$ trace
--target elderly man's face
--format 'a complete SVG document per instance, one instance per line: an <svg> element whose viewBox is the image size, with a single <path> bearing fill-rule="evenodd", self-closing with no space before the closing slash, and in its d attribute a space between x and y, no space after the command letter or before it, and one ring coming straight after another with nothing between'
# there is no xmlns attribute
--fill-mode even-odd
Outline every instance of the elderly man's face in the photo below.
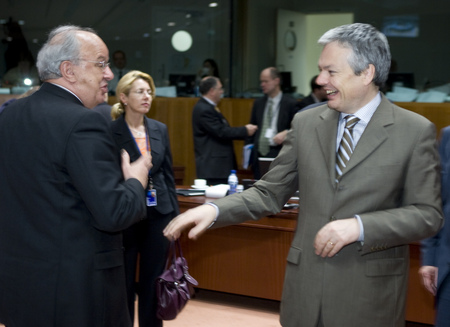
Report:
<svg viewBox="0 0 450 327"><path fill-rule="evenodd" d="M323 50L319 59L319 67L320 73L315 83L323 86L327 94L328 106L340 112L349 113L353 113L369 102L368 98L373 95L369 91L368 84L364 77L364 73L357 77L348 63L348 58L353 53L351 49L343 47L336 42L333 42L326 45Z"/></svg>
<svg viewBox="0 0 450 327"><path fill-rule="evenodd" d="M76 82L74 85L75 93L82 101L87 108L92 108L104 101L104 94L108 92L108 83L114 76L110 68L106 67L103 68L100 62L104 61L109 62L109 53L107 48L103 41L96 35L88 32L79 32L79 38L81 45L80 58L81 60L79 64L74 66L74 70L76 77Z"/></svg>
<svg viewBox="0 0 450 327"><path fill-rule="evenodd" d="M224 92L223 86L221 82L219 81L218 81L216 86L211 89L209 93L213 101L217 104L219 103L221 99Z"/></svg>

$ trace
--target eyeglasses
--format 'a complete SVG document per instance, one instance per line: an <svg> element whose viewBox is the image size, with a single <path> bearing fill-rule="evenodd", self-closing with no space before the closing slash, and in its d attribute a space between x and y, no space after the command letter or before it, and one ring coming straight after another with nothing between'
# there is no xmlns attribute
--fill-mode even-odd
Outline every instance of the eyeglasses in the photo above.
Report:
<svg viewBox="0 0 450 327"><path fill-rule="evenodd" d="M94 63L95 63L95 66L101 68L103 70L104 70L108 67L110 67L110 62L104 61L96 61L81 59L78 60Z"/></svg>
<svg viewBox="0 0 450 327"><path fill-rule="evenodd" d="M146 90L141 89L131 92L134 93L140 96L142 96L144 93L148 95L148 96L152 96L152 91L150 90Z"/></svg>

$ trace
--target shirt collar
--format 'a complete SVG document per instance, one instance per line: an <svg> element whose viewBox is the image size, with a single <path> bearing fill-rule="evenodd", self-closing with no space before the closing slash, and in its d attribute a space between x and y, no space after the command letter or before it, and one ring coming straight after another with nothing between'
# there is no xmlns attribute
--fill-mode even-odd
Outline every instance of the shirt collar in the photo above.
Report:
<svg viewBox="0 0 450 327"><path fill-rule="evenodd" d="M203 99L204 99L209 103L215 107L216 105L217 107L217 104L213 102L213 101L208 98L204 96L203 95Z"/></svg>
<svg viewBox="0 0 450 327"><path fill-rule="evenodd" d="M359 118L360 120L359 124L360 123L367 125L381 102L381 96L379 91L376 96L368 103L353 114L355 116ZM340 113L340 121L349 115L349 114Z"/></svg>
<svg viewBox="0 0 450 327"><path fill-rule="evenodd" d="M74 93L70 90L66 88L65 87L58 84L52 83L50 83L61 88L65 90L73 95L84 105L81 99Z"/></svg>
<svg viewBox="0 0 450 327"><path fill-rule="evenodd" d="M276 96L272 98L270 97L268 97L268 100L272 100L273 103L277 103L280 102L281 98L282 98L282 94L283 94L281 90Z"/></svg>

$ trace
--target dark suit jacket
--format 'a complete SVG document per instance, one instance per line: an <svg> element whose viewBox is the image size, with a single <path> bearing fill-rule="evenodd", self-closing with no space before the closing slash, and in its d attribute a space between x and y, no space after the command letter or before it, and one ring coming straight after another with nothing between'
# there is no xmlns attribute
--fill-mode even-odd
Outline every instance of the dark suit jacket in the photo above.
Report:
<svg viewBox="0 0 450 327"><path fill-rule="evenodd" d="M122 231L145 216L145 198L142 186L137 179L123 180L118 153L106 121L99 115L84 107L76 97L59 87L45 82L38 91L30 96L16 101L7 107L0 116L0 172L0 186L2 193L0 204L0 322L8 326L91 326L131 326L127 309L123 263Z"/></svg>
<svg viewBox="0 0 450 327"><path fill-rule="evenodd" d="M92 110L101 114L107 121L107 122L111 122L112 120L111 112L112 106L105 102L103 102L92 109Z"/></svg>
<svg viewBox="0 0 450 327"><path fill-rule="evenodd" d="M446 222L440 232L433 237L427 239L422 242L422 265L433 266L438 267L438 282L437 297L441 296L440 287L444 279L449 276L450 270L450 196L450 127L447 127L442 130L441 136L441 140L439 149L441 158L441 179L442 185L441 194L442 198L444 215ZM448 298L449 294L444 294Z"/></svg>
<svg viewBox="0 0 450 327"><path fill-rule="evenodd" d="M232 142L235 139L244 139L248 136L246 126L238 127L231 127L221 113L217 112L211 104L203 98L200 98L193 110L192 119L197 178L205 179L218 178L226 179L229 175L231 169L237 169L237 165Z"/></svg>
<svg viewBox="0 0 450 327"><path fill-rule="evenodd" d="M258 152L259 140L262 130L265 107L268 100L267 96L255 100L253 106L251 115L250 124L258 125L258 129L253 136L248 138L246 141L247 145L253 143L254 145L252 153L251 162L255 174L255 178L260 178L259 173ZM279 106L279 110L277 126L277 133L286 130L290 129L292 120L297 111L296 106L297 101L289 95L283 94ZM282 145L280 145L272 149L273 157L276 157L281 149Z"/></svg>
<svg viewBox="0 0 450 327"><path fill-rule="evenodd" d="M151 170L151 175L154 187L157 191L157 206L154 207L155 210L162 214L174 213L174 215L178 214L178 204L172 167L172 157L171 153L168 133L166 125L155 120L145 117L145 122L150 140L150 144L153 166ZM132 162L138 159L141 155L136 143L131 134L127 126L123 115L111 123L111 127L118 149L125 149L129 154Z"/></svg>
<svg viewBox="0 0 450 327"><path fill-rule="evenodd" d="M399 327L405 324L404 316L409 267L409 243L434 235L443 223L440 196L439 160L437 151L435 126L422 116L396 106L384 97L361 137L344 171L339 184L335 183L336 138L339 113L330 109L325 105L297 114L280 153L273 163L271 170L248 190L216 201L220 214L213 228L219 227L265 216L278 212L295 191L299 190L300 203L297 226L287 258L287 264L281 306L281 324L285 327L315 327L321 315L324 326L369 327L391 326ZM330 221L352 217L360 215L364 228L364 242L355 242L345 246L335 257L323 258L315 254L314 241L317 232Z"/></svg>
<svg viewBox="0 0 450 327"><path fill-rule="evenodd" d="M296 103L296 105L297 111L302 109L308 106L316 103L315 100L311 94Z"/></svg>

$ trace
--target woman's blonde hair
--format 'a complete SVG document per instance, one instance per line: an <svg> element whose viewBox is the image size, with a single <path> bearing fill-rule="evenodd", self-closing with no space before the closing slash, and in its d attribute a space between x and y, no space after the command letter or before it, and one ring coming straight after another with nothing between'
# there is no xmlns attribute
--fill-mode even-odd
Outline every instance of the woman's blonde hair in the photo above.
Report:
<svg viewBox="0 0 450 327"><path fill-rule="evenodd" d="M135 70L127 73L120 79L116 88L116 95L119 102L113 105L111 111L111 115L114 120L121 116L125 111L125 105L120 98L120 94L122 93L128 96L130 92L132 84L138 79L141 79L145 81L149 84L153 98L155 95L155 87L154 82L151 76L145 73L140 71Z"/></svg>

